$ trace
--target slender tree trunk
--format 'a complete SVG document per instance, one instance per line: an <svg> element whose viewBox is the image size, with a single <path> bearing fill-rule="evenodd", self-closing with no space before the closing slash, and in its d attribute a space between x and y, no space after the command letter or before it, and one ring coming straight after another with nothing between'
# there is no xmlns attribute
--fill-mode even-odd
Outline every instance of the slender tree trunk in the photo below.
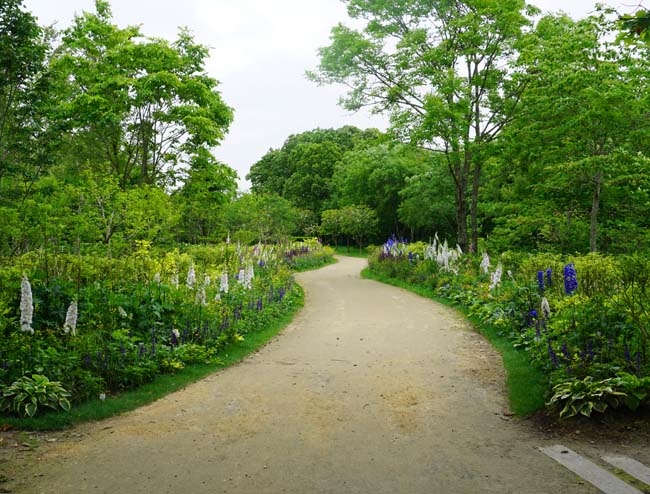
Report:
<svg viewBox="0 0 650 494"><path fill-rule="evenodd" d="M603 171L598 171L595 176L594 180L595 184L590 217L590 252L597 252L597 222L599 206L603 175Z"/></svg>
<svg viewBox="0 0 650 494"><path fill-rule="evenodd" d="M456 187L456 211L457 233L457 241L463 252L467 252L468 242L468 236L466 220L467 220L467 212L465 192L464 187Z"/></svg>
<svg viewBox="0 0 650 494"><path fill-rule="evenodd" d="M478 252L478 196L480 183L481 167L479 163L475 163L474 167L472 187L471 204L470 216L471 216L471 250L474 254Z"/></svg>

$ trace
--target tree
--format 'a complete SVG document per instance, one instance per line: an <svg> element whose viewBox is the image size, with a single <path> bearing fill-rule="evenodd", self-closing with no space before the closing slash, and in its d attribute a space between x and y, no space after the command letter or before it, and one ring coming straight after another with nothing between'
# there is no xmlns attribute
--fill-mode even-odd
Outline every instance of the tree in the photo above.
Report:
<svg viewBox="0 0 650 494"><path fill-rule="evenodd" d="M347 0L349 16L366 22L362 32L340 25L332 28L331 45L320 50L321 61L317 71L307 75L319 83L344 83L351 89L341 103L351 111L370 105L375 112L390 113L394 134L415 143L444 153L450 173L454 181L458 243L466 250L469 242L467 227L468 207L468 194L472 194L469 208L473 248L477 248L478 232L477 212L483 147L495 139L513 115L523 87L523 81L508 70L508 63L512 61L516 46L530 22L526 15L535 11L522 0L471 0L447 2L432 2L425 0Z"/></svg>
<svg viewBox="0 0 650 494"><path fill-rule="evenodd" d="M361 130L351 126L346 126L339 129L317 129L290 136L279 150L270 149L257 163L253 164L247 177L252 183L251 191L255 193L276 194L289 200L297 207L310 210L317 215L328 205L331 195L331 181L336 165L347 151L372 145L385 137L375 129Z"/></svg>
<svg viewBox="0 0 650 494"><path fill-rule="evenodd" d="M403 235L404 226L399 222L398 211L401 201L400 192L404 187L408 178L425 171L429 153L422 150L400 144L394 145L383 144L381 145L348 152L337 166L333 179L333 203L340 207L351 205L364 205L375 211L379 221L379 233L385 238L393 234Z"/></svg>
<svg viewBox="0 0 650 494"><path fill-rule="evenodd" d="M196 43L187 31L181 30L178 39L171 44L165 40L144 38L138 27L120 28L111 23L112 17L108 1L96 0L96 14L86 12L75 18L72 26L64 32L62 43L54 55L51 64L53 73L57 75L62 93L59 106L60 117L69 132L74 133L79 167L89 160L97 171L111 173L117 176L121 189L133 184L170 184L174 182L177 165L190 162L193 157L219 143L232 120L232 110L223 101L217 89L218 81L206 75L204 65L209 49ZM105 162L110 170L101 170Z"/></svg>
<svg viewBox="0 0 650 494"><path fill-rule="evenodd" d="M648 118L646 114L648 87L645 81L648 67L644 57L636 56L630 48L624 48L607 40L611 25L605 16L593 16L576 22L565 16L548 16L541 20L527 47L522 50L521 62L531 74L526 92L522 97L520 114L503 136L507 151L519 167L513 168L511 159L507 161L507 167L519 176L516 181L528 183L529 195L539 203L541 197L547 201L544 208L531 208L540 212L556 210L563 205L567 226L587 216L589 251L598 250L599 222L603 191L607 181L613 179L620 173L617 155L621 150L642 150L638 143L647 142ZM521 208L515 214L520 215L525 211ZM538 220L540 228L545 223Z"/></svg>
<svg viewBox="0 0 650 494"><path fill-rule="evenodd" d="M258 241L265 242L272 242L283 240L295 231L300 215L299 211L287 200L277 195L245 194L236 200L228 204L223 210L224 224L228 231L233 232L233 239L238 237L248 242Z"/></svg>
<svg viewBox="0 0 650 494"><path fill-rule="evenodd" d="M452 238L457 232L454 203L453 184L452 179L447 172L445 164L439 155L431 156L431 162L424 171L407 178L404 185L399 194L401 200L398 212L400 222L410 229L408 239L425 238L432 238L436 233L442 238Z"/></svg>
<svg viewBox="0 0 650 494"><path fill-rule="evenodd" d="M352 238L357 244L361 251L363 240L373 236L376 232L378 223L376 212L364 205L352 205L339 209L331 209L323 211L320 229L320 233L325 236L331 236L337 246L338 244L338 238L341 236L347 237L349 247L349 239Z"/></svg>
<svg viewBox="0 0 650 494"><path fill-rule="evenodd" d="M191 165L183 180L183 185L176 195L182 215L180 236L183 240L192 242L207 241L214 241L222 238L225 232L222 220L221 210L223 206L235 198L237 183L237 174L233 169L217 161L207 150L201 150L192 159Z"/></svg>

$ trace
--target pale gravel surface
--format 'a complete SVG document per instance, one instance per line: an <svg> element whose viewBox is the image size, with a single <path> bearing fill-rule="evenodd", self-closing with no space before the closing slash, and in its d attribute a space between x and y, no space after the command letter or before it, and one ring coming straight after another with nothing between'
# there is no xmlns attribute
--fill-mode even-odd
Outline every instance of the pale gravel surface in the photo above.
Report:
<svg viewBox="0 0 650 494"><path fill-rule="evenodd" d="M504 377L500 358L482 336L472 331L457 312L405 291L359 278L365 260L341 257L338 263L297 277L307 293L305 307L281 335L247 360L134 412L59 435L57 442L45 442L13 468L12 492L39 493L366 493L370 494L433 493L590 493L597 492L537 450L539 446L552 444L529 425L509 418L504 391Z"/></svg>

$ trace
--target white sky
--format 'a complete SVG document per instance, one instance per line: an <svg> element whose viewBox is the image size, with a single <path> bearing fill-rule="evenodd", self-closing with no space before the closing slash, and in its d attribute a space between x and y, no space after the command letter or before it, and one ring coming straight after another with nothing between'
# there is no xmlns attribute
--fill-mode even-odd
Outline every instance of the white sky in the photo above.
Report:
<svg viewBox="0 0 650 494"><path fill-rule="evenodd" d="M318 66L317 48L328 44L330 29L339 22L348 21L344 3L336 0L110 0L115 23L121 27L140 24L144 35L174 40L179 26L186 26L193 32L197 41L211 48L211 56L207 64L207 72L222 83L219 88L226 103L235 109L235 119L223 143L215 152L218 158L238 171L241 188L249 187L244 179L251 165L261 158L270 148L279 148L289 135L319 127L326 128L353 125L363 128L374 127L385 129L386 119L363 112L351 114L337 105L338 97L345 91L340 87L319 87L305 78L304 71ZM85 10L94 11L94 0L24 0L24 7L38 17L41 24L56 24L58 28L67 27L75 14ZM546 11L564 11L577 19L594 10L594 0L539 0L530 2ZM629 12L638 1L607 0L599 2Z"/></svg>

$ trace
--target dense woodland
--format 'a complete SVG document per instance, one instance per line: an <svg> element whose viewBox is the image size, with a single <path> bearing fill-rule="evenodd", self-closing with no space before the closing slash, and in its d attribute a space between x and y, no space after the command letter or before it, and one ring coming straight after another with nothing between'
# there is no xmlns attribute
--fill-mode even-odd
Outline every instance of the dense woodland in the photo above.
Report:
<svg viewBox="0 0 650 494"><path fill-rule="evenodd" d="M114 389L147 380L161 368L174 369L160 360L145 373L139 359L154 357L161 344L171 351L179 344L178 324L186 327L182 343L208 342L248 309L252 315L265 304L280 303L293 284L282 263L320 249L315 244L266 248L275 242L318 237L331 244L377 245L394 236L373 259L405 264L403 271L386 271L413 282L426 281L469 306L481 298L467 287L480 285L490 301L489 268L476 272L481 256L464 264L465 280L449 281L450 246L458 245L458 254L500 254L532 284L536 269L558 272L571 256L598 252L615 256L636 254L634 263L591 257L577 263L600 280L580 303L585 319L606 300L630 299L580 337L573 338L565 359L584 358L608 343L598 327L623 317L628 326L609 341L607 372L586 375L610 378L621 367L640 376L648 374L648 280L636 278L650 248L650 52L644 15L620 18L604 8L581 20L544 13L520 0L433 2L422 0L346 0L349 15L364 26L358 31L341 24L332 28L330 44L320 49L320 64L306 75L317 84L342 84L349 89L340 104L351 111L366 107L391 119L389 129L313 129L288 137L280 149L271 149L249 168L250 192L237 191L237 173L212 153L226 135L235 114L205 66L210 51L184 29L173 41L148 37L141 27L115 25L108 1L97 0L94 12L82 12L64 31L41 25L19 0L0 0L0 277L4 283L0 300L0 327L6 341L0 373L6 384L57 362L50 378L65 376L71 368L81 372L65 386L76 387L79 400L112 383ZM80 320L100 336L68 345L68 304L76 311L104 306L106 313ZM513 288L508 328L530 328L536 299ZM135 377L116 378L102 374L109 352L133 353ZM557 357L564 334L577 328L574 306L573 326L564 325L537 347L537 359L546 352ZM40 317L22 314L28 279L33 279ZM228 276L255 276L262 284L228 294ZM213 301L195 296L195 264ZM214 328L192 309L199 300L216 322ZM605 279L622 290L618 299L602 287ZM139 335L115 314L140 321ZM209 288L211 279L225 276L226 288ZM561 307L572 289L550 301ZM188 279L186 291L179 292L178 274ZM138 293L137 303L127 310L129 292ZM40 329L43 340L37 344L27 339ZM567 364L554 382L567 382ZM419 260L433 262L431 268L414 268ZM83 374L94 366L101 377ZM514 340L530 344L519 332ZM241 336L233 329L228 342ZM61 368L65 353L70 368Z"/></svg>
<svg viewBox="0 0 650 494"><path fill-rule="evenodd" d="M289 236L323 236L326 240L380 243L392 233L412 239L427 239L436 234L477 252L479 240L497 251L630 252L647 249L650 200L648 196L649 61L647 44L630 36L621 41L614 15L604 12L576 21L564 16L544 15L520 1L455 4L434 9L407 2L349 2L352 16L369 20L364 32L355 32L341 25L333 29L331 44L321 50L321 65L308 75L319 83L342 82L352 88L342 104L351 109L367 106L392 118L388 133L352 128L316 129L288 137L282 148L269 150L250 170L251 193L238 194L235 172L211 154L227 132L234 113L218 90L218 81L204 72L209 50L182 29L175 41L147 38L140 28L115 26L108 2L96 2L96 12L85 12L61 33L42 25L15 0L2 1L2 75L0 93L0 253L11 257L39 248L127 251L137 239L159 243L221 241L230 233L244 242L267 241Z"/></svg>

